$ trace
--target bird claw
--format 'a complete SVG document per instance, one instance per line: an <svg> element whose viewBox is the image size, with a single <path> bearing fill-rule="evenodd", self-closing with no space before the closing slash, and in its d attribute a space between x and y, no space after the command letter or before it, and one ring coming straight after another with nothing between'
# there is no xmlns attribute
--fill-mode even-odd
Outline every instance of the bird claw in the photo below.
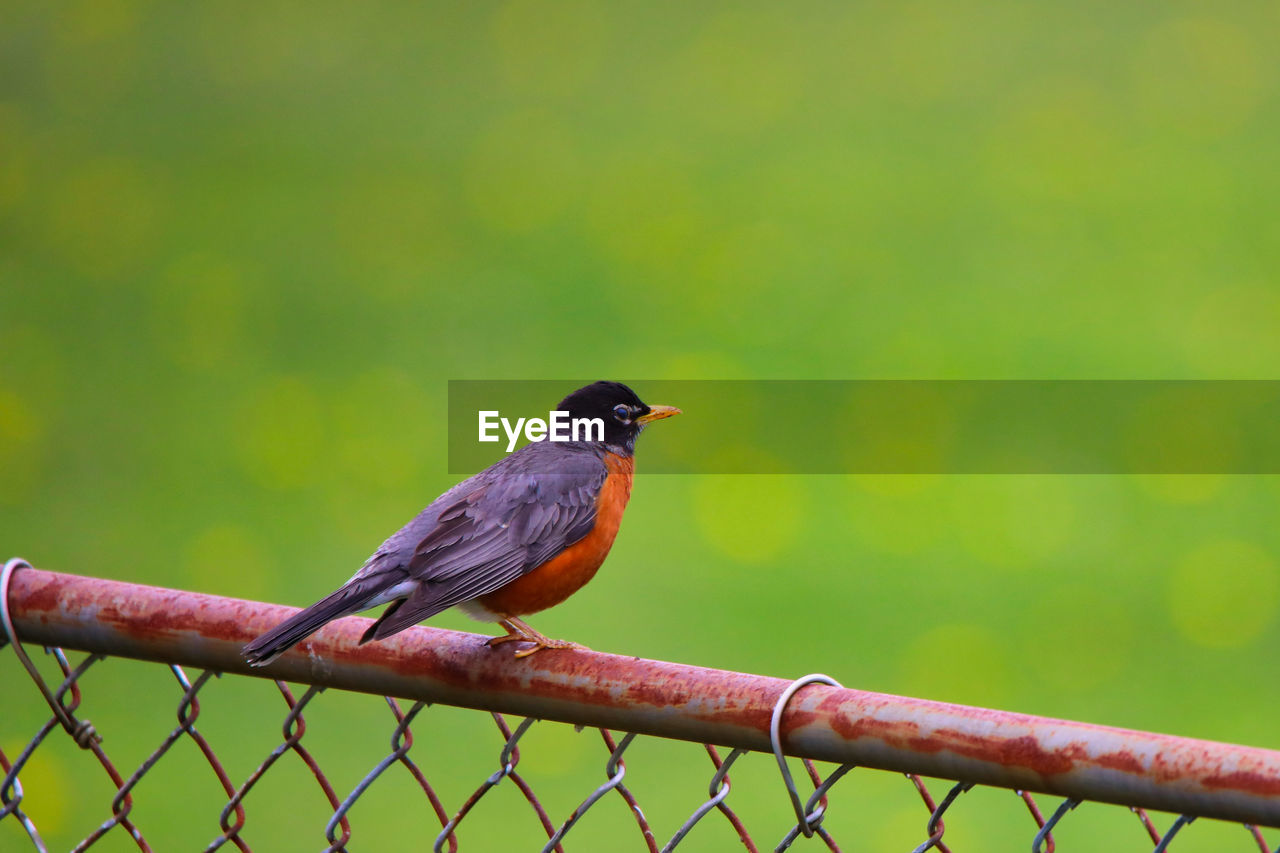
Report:
<svg viewBox="0 0 1280 853"><path fill-rule="evenodd" d="M518 659L527 657L543 649L585 650L586 647L572 641L551 639L541 634L519 620L511 619L499 623L509 630L507 634L490 638L486 642L487 646L494 647L500 644L510 642L522 642L531 643L532 647L515 652L514 657Z"/></svg>
<svg viewBox="0 0 1280 853"><path fill-rule="evenodd" d="M535 642L531 648L521 650L516 652L513 656L517 659L527 657L543 649L578 650L586 650L586 647L577 643L565 640L548 640L545 642Z"/></svg>

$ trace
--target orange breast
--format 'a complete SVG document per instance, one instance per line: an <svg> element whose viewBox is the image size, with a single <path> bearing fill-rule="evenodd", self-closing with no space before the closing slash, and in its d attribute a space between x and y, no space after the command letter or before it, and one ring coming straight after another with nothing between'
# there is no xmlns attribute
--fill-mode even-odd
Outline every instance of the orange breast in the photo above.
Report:
<svg viewBox="0 0 1280 853"><path fill-rule="evenodd" d="M552 559L503 587L476 599L485 608L506 618L534 613L560 603L588 582L594 575L606 557L614 541L631 491L634 462L633 458L607 454L605 458L608 474L599 495L595 525L587 535Z"/></svg>

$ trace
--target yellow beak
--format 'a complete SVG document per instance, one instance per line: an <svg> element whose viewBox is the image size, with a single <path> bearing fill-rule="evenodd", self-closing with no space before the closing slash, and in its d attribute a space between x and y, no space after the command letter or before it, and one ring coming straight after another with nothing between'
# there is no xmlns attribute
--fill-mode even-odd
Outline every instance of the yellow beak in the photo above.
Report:
<svg viewBox="0 0 1280 853"><path fill-rule="evenodd" d="M650 406L650 411L636 419L636 423L643 424L677 415L682 413L680 409L673 406L660 405Z"/></svg>

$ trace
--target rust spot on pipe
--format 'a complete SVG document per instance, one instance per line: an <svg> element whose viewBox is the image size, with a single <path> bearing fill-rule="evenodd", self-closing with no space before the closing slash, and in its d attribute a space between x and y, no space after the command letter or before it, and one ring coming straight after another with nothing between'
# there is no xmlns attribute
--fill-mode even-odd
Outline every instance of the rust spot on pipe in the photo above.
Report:
<svg viewBox="0 0 1280 853"><path fill-rule="evenodd" d="M1147 768L1141 760L1129 750L1099 754L1093 758L1093 762L1102 767L1136 775L1147 772Z"/></svg>
<svg viewBox="0 0 1280 853"><path fill-rule="evenodd" d="M909 747L917 751L932 752L944 750L985 761L993 761L1007 767L1023 767L1044 778L1070 772L1078 761L1086 757L1086 751L1076 743L1055 749L1045 749L1032 734L995 740L977 734L939 728L932 736L916 738L908 742Z"/></svg>
<svg viewBox="0 0 1280 853"><path fill-rule="evenodd" d="M1202 783L1206 788L1216 790L1231 790L1248 791L1262 796L1273 797L1280 797L1280 778L1255 772L1245 771L1234 771L1236 772L1211 775L1203 779Z"/></svg>

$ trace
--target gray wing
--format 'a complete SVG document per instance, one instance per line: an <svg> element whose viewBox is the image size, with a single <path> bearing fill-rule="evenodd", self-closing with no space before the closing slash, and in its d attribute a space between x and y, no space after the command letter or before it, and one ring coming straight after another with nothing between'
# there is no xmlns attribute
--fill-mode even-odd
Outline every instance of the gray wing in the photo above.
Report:
<svg viewBox="0 0 1280 853"><path fill-rule="evenodd" d="M603 461L592 453L563 452L554 459L554 473L538 468L547 466L542 454L528 454L528 459L511 458L512 465L496 466L441 510L434 526L417 545L406 565L407 579L417 584L407 598L386 612L368 638L381 639L455 605L492 592L552 558L588 534L595 524L597 500L608 473Z"/></svg>

